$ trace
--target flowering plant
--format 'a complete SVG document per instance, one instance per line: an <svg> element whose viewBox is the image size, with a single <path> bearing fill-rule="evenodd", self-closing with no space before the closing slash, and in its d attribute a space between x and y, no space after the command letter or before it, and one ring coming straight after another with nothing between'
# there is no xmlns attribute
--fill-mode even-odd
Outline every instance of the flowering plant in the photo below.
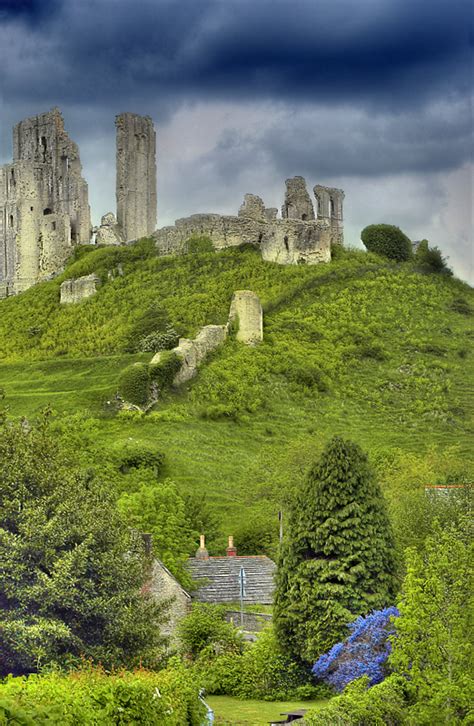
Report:
<svg viewBox="0 0 474 726"><path fill-rule="evenodd" d="M389 607L382 610L377 610L364 617L360 616L354 622L349 625L351 632L347 639L334 645L328 653L322 655L314 665L312 671L315 676L334 688L339 692L343 690L348 683L363 676L368 676L370 686L381 682L385 675L385 663L391 650L391 646L389 638L395 631L391 618L400 615L396 607Z"/></svg>

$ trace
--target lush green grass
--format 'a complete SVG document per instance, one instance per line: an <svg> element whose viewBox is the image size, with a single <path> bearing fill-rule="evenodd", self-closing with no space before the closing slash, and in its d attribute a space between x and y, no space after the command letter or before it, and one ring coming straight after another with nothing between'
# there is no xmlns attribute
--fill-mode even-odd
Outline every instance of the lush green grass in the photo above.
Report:
<svg viewBox="0 0 474 726"><path fill-rule="evenodd" d="M215 713L215 723L219 726L267 726L271 720L284 720L282 713L292 710L307 709L316 709L325 705L326 701L272 702L252 700L241 700L233 697L223 696L209 696L205 699Z"/></svg>
<svg viewBox="0 0 474 726"><path fill-rule="evenodd" d="M369 453L397 449L422 455L433 447L441 452L455 445L467 472L471 466L474 401L471 382L474 376L472 294L467 285L446 276L419 274L411 264L395 265L365 253L343 252L329 265L287 267L263 262L256 250L246 249L159 259L145 242L136 247L94 250L72 264L62 277L0 302L0 382L13 415L31 415L47 404L62 413L81 412L96 419L101 457L131 440L147 442L166 453L164 475L173 478L184 491L206 491L221 519L223 531L231 531L259 511L274 524L286 492L331 435L338 433L358 441ZM170 394L146 417L114 415L113 404L119 372L133 360L149 360L152 354L125 354L138 321L153 303L160 303L179 332L192 335L204 324L225 322L234 289L255 289L265 305L264 343L251 349L231 339L201 370L197 379L181 390ZM95 271L99 272L105 283L96 296L77 305L60 306L58 300L60 279ZM125 273L109 280L106 273L121 264Z"/></svg>

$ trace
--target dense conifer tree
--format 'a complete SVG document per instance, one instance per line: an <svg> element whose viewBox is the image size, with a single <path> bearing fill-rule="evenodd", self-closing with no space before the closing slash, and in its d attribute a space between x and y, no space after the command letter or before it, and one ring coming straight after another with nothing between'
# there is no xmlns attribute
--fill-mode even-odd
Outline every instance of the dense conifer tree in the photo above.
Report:
<svg viewBox="0 0 474 726"><path fill-rule="evenodd" d="M347 633L347 624L357 616L393 604L395 567L392 534L382 495L366 456L356 444L335 437L327 446L319 462L312 467L303 486L295 493L290 509L288 527L280 552L274 615L277 632L282 645L296 658L311 663Z"/></svg>

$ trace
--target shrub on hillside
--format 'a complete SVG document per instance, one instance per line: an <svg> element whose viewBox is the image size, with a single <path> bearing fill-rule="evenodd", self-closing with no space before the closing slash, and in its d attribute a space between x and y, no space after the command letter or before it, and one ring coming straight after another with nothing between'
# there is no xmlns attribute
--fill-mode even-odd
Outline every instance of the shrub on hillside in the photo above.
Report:
<svg viewBox="0 0 474 726"><path fill-rule="evenodd" d="M123 474L127 474L130 470L144 467L152 469L157 477L160 472L164 463L165 457L164 453L156 449L157 448L143 442L132 442L124 445L120 450L117 456L119 469Z"/></svg>
<svg viewBox="0 0 474 726"><path fill-rule="evenodd" d="M450 309L463 315L470 316L472 315L472 309L469 303L465 298L461 297L456 297L458 298L453 299L450 305Z"/></svg>
<svg viewBox="0 0 474 726"><path fill-rule="evenodd" d="M397 227L393 225L383 224L374 224L364 228L361 233L361 239L368 251L376 253L400 262L408 260L413 257L412 245L410 239Z"/></svg>
<svg viewBox="0 0 474 726"><path fill-rule="evenodd" d="M145 308L135 321L129 331L126 346L126 350L130 352L157 352L149 349L153 342L161 340L170 342L174 333L173 341L177 335L170 323L167 311L158 303L154 302L146 308ZM165 336L161 339L157 336Z"/></svg>
<svg viewBox="0 0 474 726"><path fill-rule="evenodd" d="M169 350L177 346L179 337L172 325L167 325L165 331L155 331L141 337L136 347L138 352L148 352L155 353L164 350Z"/></svg>
<svg viewBox="0 0 474 726"><path fill-rule="evenodd" d="M441 273L449 275L453 274L451 269L448 266L446 258L442 254L438 247L430 247L427 239L425 239L419 243L415 253L415 261L418 267L424 272Z"/></svg>
<svg viewBox="0 0 474 726"><path fill-rule="evenodd" d="M160 356L160 360L156 363L149 366L149 373L151 382L155 385L158 393L160 393L170 387L176 374L179 370L182 364L182 359L175 353L171 351L163 351Z"/></svg>
<svg viewBox="0 0 474 726"><path fill-rule="evenodd" d="M124 369L119 378L118 383L118 391L123 400L129 403L139 406L145 406L148 400L150 388L150 379L149 366L144 363L135 363Z"/></svg>
<svg viewBox="0 0 474 726"><path fill-rule="evenodd" d="M213 244L211 240L208 236L194 236L188 239L185 243L185 252L190 254L194 254L214 252L214 248Z"/></svg>
<svg viewBox="0 0 474 726"><path fill-rule="evenodd" d="M391 650L389 636L395 632L390 619L398 615L398 610L394 607L390 607L372 613L365 617L361 616L348 626L351 632L347 639L333 646L329 652L321 656L312 668L313 674L340 692L352 681L363 676L367 676L371 686L382 681L386 673L385 664Z"/></svg>

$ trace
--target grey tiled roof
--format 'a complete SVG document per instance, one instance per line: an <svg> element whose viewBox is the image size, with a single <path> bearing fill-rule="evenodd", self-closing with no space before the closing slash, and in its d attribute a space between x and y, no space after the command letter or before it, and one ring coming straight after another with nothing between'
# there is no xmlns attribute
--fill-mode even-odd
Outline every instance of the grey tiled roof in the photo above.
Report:
<svg viewBox="0 0 474 726"><path fill-rule="evenodd" d="M192 594L192 598L200 602L213 603L224 603L237 602L240 598L239 574L242 566L244 568L246 579L246 593L244 601L248 604L272 604L274 587L274 576L276 569L275 563L266 556L226 556L222 557L209 557L208 559L190 558L186 564L193 580L198 584L198 589Z"/></svg>

